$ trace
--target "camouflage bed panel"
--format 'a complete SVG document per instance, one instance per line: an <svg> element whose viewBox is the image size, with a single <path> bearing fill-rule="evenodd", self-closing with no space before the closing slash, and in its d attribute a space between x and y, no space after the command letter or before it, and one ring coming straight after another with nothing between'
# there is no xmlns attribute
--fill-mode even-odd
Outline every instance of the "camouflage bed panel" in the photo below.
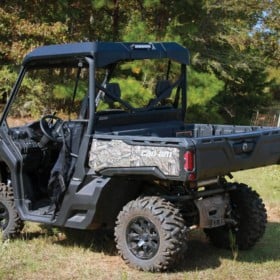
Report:
<svg viewBox="0 0 280 280"><path fill-rule="evenodd" d="M96 172L106 168L137 167L158 167L164 175L171 176L179 176L180 170L179 149L175 147L163 147L140 145L130 145L120 140L110 140L112 141L93 139L90 152L89 163L90 168L93 168Z"/></svg>

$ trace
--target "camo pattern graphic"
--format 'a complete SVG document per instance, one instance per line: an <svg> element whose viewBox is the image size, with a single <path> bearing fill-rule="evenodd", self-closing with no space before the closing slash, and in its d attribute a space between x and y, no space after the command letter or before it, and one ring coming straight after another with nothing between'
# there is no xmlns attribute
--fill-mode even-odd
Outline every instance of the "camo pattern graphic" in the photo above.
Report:
<svg viewBox="0 0 280 280"><path fill-rule="evenodd" d="M138 145L130 145L120 140L114 140L108 141L93 139L90 152L89 163L90 168L92 168L97 171L110 167L158 167L163 174L171 176L179 176L180 169L179 152L179 148L169 147L162 147Z"/></svg>

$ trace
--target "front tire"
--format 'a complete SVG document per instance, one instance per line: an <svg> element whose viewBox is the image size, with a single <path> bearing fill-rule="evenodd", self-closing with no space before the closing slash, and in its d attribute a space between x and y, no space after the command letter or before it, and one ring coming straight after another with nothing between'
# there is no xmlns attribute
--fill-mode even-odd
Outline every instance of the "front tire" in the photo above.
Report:
<svg viewBox="0 0 280 280"><path fill-rule="evenodd" d="M251 188L244 184L237 184L237 189L230 192L231 213L230 217L236 221L236 225L227 225L220 227L204 230L209 239L216 247L229 249L236 246L240 249L243 250L249 249L255 245L263 235L266 227L267 217L265 206L262 200L256 191L253 191Z"/></svg>
<svg viewBox="0 0 280 280"><path fill-rule="evenodd" d="M177 208L171 203L159 197L142 197L128 203L118 215L115 231L115 239L117 244L117 248L124 261L131 267L146 271L163 271L169 269L175 262L186 247L186 227L183 219Z"/></svg>
<svg viewBox="0 0 280 280"><path fill-rule="evenodd" d="M12 238L19 234L22 229L24 225L17 212L14 200L13 192L11 187L6 185L2 183L0 183L0 229L2 232L2 237L4 240L7 239Z"/></svg>

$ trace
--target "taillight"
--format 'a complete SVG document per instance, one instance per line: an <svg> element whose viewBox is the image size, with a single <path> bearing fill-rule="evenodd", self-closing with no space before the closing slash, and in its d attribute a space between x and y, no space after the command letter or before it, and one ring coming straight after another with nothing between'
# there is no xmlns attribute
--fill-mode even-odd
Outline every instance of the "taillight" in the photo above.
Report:
<svg viewBox="0 0 280 280"><path fill-rule="evenodd" d="M184 170L188 172L189 172L187 179L190 181L194 181L196 180L195 167L195 155L194 151L186 151L184 155Z"/></svg>
<svg viewBox="0 0 280 280"><path fill-rule="evenodd" d="M185 171L193 171L195 166L194 165L194 152L190 151L187 151L184 155L184 161L185 159L184 167Z"/></svg>

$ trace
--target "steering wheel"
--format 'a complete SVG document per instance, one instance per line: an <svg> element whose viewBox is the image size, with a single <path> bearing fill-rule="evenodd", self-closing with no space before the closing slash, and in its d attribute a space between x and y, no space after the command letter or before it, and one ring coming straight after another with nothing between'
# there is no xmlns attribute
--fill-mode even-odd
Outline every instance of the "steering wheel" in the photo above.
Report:
<svg viewBox="0 0 280 280"><path fill-rule="evenodd" d="M56 142L62 142L64 136L65 138L69 133L69 129L64 127L64 121L60 118L54 115L46 115L42 117L40 121L40 127L43 133L48 139L49 140Z"/></svg>

